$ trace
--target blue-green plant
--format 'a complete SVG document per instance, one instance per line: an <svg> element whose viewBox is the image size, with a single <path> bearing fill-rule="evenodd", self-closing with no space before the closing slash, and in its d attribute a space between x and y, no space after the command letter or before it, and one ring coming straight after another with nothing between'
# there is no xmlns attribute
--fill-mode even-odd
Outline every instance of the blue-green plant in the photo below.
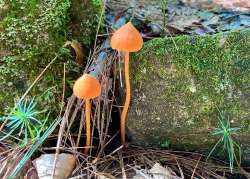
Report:
<svg viewBox="0 0 250 179"><path fill-rule="evenodd" d="M1 122L7 120L5 127L7 131L3 137L0 140L1 141L12 136L13 135L18 135L20 140L21 142L22 140L22 144L27 144L29 140L29 139L33 140L40 136L41 128L44 128L44 122L42 125L42 122L37 118L39 114L46 112L44 111L37 111L35 108L37 103L35 102L35 98L31 99L33 100L25 100L17 105L16 109L10 114L1 118L0 117Z"/></svg>
<svg viewBox="0 0 250 179"><path fill-rule="evenodd" d="M60 116L57 118L56 118L44 132L41 136L41 137L35 139L35 140L26 152L25 152L23 156L19 162L15 167L12 172L9 178L15 178L16 176L21 170L25 165L27 162L38 148L39 146L43 144L43 143L47 138L48 136L52 134L52 133L56 128L60 122L61 122L63 118Z"/></svg>
<svg viewBox="0 0 250 179"><path fill-rule="evenodd" d="M164 141L160 143L160 147L163 148L168 149L171 145L171 141L169 139L165 139Z"/></svg>
<svg viewBox="0 0 250 179"><path fill-rule="evenodd" d="M214 145L207 158L209 158L218 146L222 145L223 149L223 151L226 151L227 159L228 157L231 173L233 172L234 163L235 159L240 165L241 161L241 148L239 144L237 143L233 137L233 135L237 135L237 131L241 129L239 128L232 128L230 125L229 117L228 119L225 119L225 112L223 111L218 110L219 112L218 121L219 119L219 126L217 129L216 127L212 134L213 135L217 135L219 138L218 142Z"/></svg>

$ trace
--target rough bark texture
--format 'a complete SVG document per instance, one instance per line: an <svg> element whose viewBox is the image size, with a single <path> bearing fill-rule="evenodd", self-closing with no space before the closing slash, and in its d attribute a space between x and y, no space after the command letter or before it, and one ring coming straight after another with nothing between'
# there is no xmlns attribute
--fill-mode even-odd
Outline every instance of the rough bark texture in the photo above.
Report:
<svg viewBox="0 0 250 179"><path fill-rule="evenodd" d="M139 53L135 54L131 60L132 89L133 93L132 104L128 117L127 124L128 128L132 135L132 142L143 145L172 146L181 149L189 149L210 150L212 146L217 142L218 138L211 134L219 123L218 117L220 112L223 113L226 122L228 118L232 127L240 127L235 138L243 147L249 149L250 143L250 85L250 32L239 33L235 32L232 33L220 34L212 36L193 37L183 36L172 38L159 38L146 42L143 49Z"/></svg>

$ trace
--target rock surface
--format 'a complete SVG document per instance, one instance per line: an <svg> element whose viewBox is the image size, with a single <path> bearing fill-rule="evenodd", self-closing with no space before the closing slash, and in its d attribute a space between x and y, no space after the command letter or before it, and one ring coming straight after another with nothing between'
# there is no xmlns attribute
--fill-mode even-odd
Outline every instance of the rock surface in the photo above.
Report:
<svg viewBox="0 0 250 179"><path fill-rule="evenodd" d="M231 33L219 34L212 36L197 36L191 37L185 36L181 36L173 38L159 38L146 42L143 49L138 53L133 55L131 69L132 92L133 90L132 104L128 114L127 125L132 137L132 143L167 147L171 146L179 149L210 150L219 138L212 133L219 123L220 112L225 121L229 120L232 127L237 127L241 128L237 132L236 140L241 144L244 149L249 149L250 143L250 79L250 31L242 33L236 32Z"/></svg>

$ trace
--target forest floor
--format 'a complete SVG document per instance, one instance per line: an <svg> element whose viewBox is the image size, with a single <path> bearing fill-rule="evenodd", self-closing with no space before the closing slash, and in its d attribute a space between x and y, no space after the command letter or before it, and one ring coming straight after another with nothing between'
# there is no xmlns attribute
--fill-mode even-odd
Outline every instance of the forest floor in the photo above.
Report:
<svg viewBox="0 0 250 179"><path fill-rule="evenodd" d="M171 38L181 35L212 35L217 33L235 31L248 31L250 26L250 4L246 1L239 1L232 3L221 1L216 1L217 5L213 3L200 3L196 1L164 1L151 5L145 4L145 0L135 1L109 1L105 4L98 0L82 3L78 0L55 1L51 0L42 2L34 1L7 2L0 0L0 88L0 112L1 116L0 137L0 178L36 178L44 176L61 179L66 178L89 178L110 179L117 178L149 179L211 178L250 178L250 167L242 164L235 158L233 168L230 164L231 160L223 160L193 151L180 151L164 147L144 147L131 144L120 145L119 132L120 123L113 119L120 118L120 105L123 95L119 57L107 44L111 33L130 19L141 33L145 41L160 37L165 38ZM85 115L83 111L84 101L77 98L72 93L72 87L76 79L84 72L89 72L94 70L106 59L100 79L102 88L102 96L93 100L92 115L92 146L88 155L83 153L85 138L84 129L85 125L84 121Z"/></svg>

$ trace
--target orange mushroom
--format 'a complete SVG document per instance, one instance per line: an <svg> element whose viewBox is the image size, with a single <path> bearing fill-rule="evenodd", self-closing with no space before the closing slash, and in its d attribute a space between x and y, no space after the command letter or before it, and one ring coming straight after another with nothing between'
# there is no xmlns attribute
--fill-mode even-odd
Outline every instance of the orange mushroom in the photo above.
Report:
<svg viewBox="0 0 250 179"><path fill-rule="evenodd" d="M77 97L81 99L85 99L85 106L86 124L86 148L84 149L84 153L87 154L88 153L91 140L91 129L90 118L91 108L90 99L92 99L100 95L101 91L101 86L99 82L96 78L91 75L87 74L84 74L83 76L78 79L75 83L73 87L73 92Z"/></svg>
<svg viewBox="0 0 250 179"><path fill-rule="evenodd" d="M131 93L129 77L129 52L134 52L138 51L142 48L143 44L143 40L141 35L137 30L132 24L133 23L129 22L128 23L119 28L118 30L114 32L113 36L111 38L111 47L119 51L123 51L125 54L125 58L124 63L125 61L125 73L126 91L126 95L125 102L121 117L121 143L125 145L125 137L126 117L130 102L131 97Z"/></svg>

